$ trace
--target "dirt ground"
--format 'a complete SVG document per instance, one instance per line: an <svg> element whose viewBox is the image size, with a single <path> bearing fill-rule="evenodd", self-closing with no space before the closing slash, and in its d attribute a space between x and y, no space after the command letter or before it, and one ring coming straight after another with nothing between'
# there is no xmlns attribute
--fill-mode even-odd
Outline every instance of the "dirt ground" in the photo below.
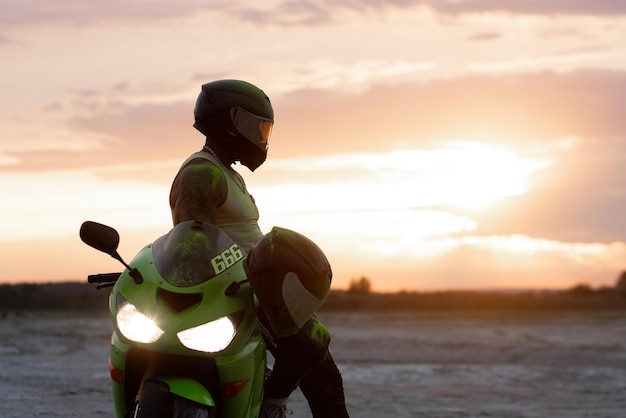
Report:
<svg viewBox="0 0 626 418"><path fill-rule="evenodd" d="M353 418L409 417L518 417L609 418L626 417L626 313L595 313L421 313L399 314L321 314L333 334L332 351L343 373L349 411ZM106 315L81 317L75 314L7 314L0 322L0 417L114 417L106 363L111 326ZM310 418L305 401L299 392L292 395L293 418Z"/></svg>

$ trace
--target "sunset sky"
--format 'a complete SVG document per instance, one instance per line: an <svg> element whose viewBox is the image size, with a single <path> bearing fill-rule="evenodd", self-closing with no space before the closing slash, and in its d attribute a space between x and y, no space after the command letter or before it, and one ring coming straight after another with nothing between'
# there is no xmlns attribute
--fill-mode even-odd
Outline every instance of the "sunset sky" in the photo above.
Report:
<svg viewBox="0 0 626 418"><path fill-rule="evenodd" d="M264 233L276 224L308 235L325 251L334 270L333 287L345 289L351 279L367 275L378 291L459 289L564 288L583 283L594 286L613 285L626 261L626 0L466 0L309 1L167 0L58 1L2 0L0 12L0 282L43 282L53 280L84 280L88 273L120 271L117 261L82 244L77 234L85 219L110 224L121 233L120 253L128 262L144 246L172 228L168 202L169 186L183 159L200 148L205 140L192 126L194 104L202 83L227 77L246 80L262 88L273 101L276 119L267 162L254 173L238 166L259 206Z"/></svg>

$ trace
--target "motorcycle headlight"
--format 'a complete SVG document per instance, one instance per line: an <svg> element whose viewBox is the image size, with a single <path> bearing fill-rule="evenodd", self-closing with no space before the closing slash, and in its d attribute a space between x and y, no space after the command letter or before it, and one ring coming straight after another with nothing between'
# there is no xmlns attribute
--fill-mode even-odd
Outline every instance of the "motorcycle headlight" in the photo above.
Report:
<svg viewBox="0 0 626 418"><path fill-rule="evenodd" d="M220 351L226 348L231 342L235 335L235 327L232 321L227 317L222 317L213 321L191 328L178 332L177 336L181 343L186 347L193 350L212 353Z"/></svg>
<svg viewBox="0 0 626 418"><path fill-rule="evenodd" d="M138 311L136 307L130 303L126 303L118 309L116 316L117 325L123 336L132 341L142 343L152 343L156 341L163 335L164 331L157 326L154 321Z"/></svg>

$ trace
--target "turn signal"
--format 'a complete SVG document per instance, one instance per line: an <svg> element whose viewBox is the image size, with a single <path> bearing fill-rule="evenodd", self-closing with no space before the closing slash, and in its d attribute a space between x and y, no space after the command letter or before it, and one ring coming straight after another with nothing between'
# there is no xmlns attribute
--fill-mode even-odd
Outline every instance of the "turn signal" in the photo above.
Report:
<svg viewBox="0 0 626 418"><path fill-rule="evenodd" d="M114 366L109 356L108 361L108 363L111 379L115 382L119 384L123 384L123 370L118 368Z"/></svg>
<svg viewBox="0 0 626 418"><path fill-rule="evenodd" d="M227 398L233 397L241 393L249 381L251 377L246 377L246 378L236 382L225 383L223 387L224 396Z"/></svg>

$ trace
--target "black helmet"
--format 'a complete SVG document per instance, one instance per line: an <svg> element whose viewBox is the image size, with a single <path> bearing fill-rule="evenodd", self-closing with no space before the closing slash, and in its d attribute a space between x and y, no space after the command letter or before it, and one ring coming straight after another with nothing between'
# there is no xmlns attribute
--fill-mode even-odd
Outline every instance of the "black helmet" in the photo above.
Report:
<svg viewBox="0 0 626 418"><path fill-rule="evenodd" d="M269 140L273 124L274 113L269 99L265 93L257 87L244 81L236 80L220 80L204 84L198 97L194 111L195 122L193 126L202 133L213 140L225 142L236 159L253 171L265 161L269 144Z"/></svg>
<svg viewBox="0 0 626 418"><path fill-rule="evenodd" d="M321 305L325 301L330 289L332 273L328 260L320 248L305 236L284 228L274 227L271 232L263 236L251 249L244 263L247 276L254 291L275 335L279 337L295 334Z"/></svg>

